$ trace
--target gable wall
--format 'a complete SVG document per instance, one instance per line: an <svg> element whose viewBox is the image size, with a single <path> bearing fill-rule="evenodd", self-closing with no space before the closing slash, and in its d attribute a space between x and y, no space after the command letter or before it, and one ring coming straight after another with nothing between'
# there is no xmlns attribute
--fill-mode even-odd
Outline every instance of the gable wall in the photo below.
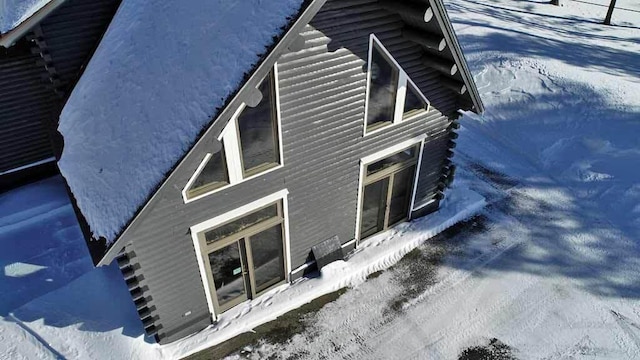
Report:
<svg viewBox="0 0 640 360"><path fill-rule="evenodd" d="M189 227L283 189L288 189L292 269L305 264L311 246L336 235L343 244L354 238L360 159L397 143L427 133L430 137L422 167L418 202L433 197L447 149L449 118L445 114L456 114L456 96L438 85L437 74L423 66L418 60L421 54L421 48L400 38L402 23L400 18L383 10L373 0L342 0L328 2L301 34L306 41L304 50L283 55L278 62L285 167L187 204L183 203L181 192L219 133L208 134L169 178L141 216L127 231L128 253L136 253L131 262L137 264L140 283L150 306L155 307L153 314L161 343L172 341L205 327L210 323L206 301ZM365 71L370 32L374 32L431 102L432 110L423 116L363 139L366 76ZM220 118L217 123L225 123L229 118Z"/></svg>

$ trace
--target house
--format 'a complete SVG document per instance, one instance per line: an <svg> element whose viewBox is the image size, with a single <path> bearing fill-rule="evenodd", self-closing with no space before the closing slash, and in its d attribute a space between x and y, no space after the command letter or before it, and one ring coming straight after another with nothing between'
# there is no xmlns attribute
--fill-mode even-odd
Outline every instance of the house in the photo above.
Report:
<svg viewBox="0 0 640 360"><path fill-rule="evenodd" d="M64 103L71 91L108 25L121 0L71 0L65 1L3 0L0 9L0 189L5 190L58 172L55 161L62 145L60 137L56 134L57 119Z"/></svg>
<svg viewBox="0 0 640 360"><path fill-rule="evenodd" d="M147 333L163 345L209 327L226 310L298 278L360 246L367 238L401 223L436 211L456 168L451 164L459 110L483 112L482 103L441 0L304 0L220 2L203 0L196 6L165 0L150 3L123 1L99 45L60 113L58 129L65 141L58 163L75 203L96 266L118 262Z"/></svg>

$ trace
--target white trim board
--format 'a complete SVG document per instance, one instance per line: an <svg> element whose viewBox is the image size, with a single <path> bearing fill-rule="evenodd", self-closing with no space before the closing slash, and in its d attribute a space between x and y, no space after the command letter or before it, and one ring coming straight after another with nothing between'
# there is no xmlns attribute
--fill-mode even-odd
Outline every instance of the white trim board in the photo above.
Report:
<svg viewBox="0 0 640 360"><path fill-rule="evenodd" d="M430 101L426 97L391 54L377 37L372 33L370 35L367 65L367 82L366 91L363 136L367 136L382 132L403 122L411 120L423 114L424 113L418 113L414 115L404 118L404 109L407 91L407 87L411 86L416 94L427 104L425 113L428 113L431 109ZM371 131L367 131L367 124L370 93L371 81L371 73L372 59L374 44L399 72L395 105L394 114L391 124Z"/></svg>
<svg viewBox="0 0 640 360"><path fill-rule="evenodd" d="M15 168L7 170L3 172L0 172L0 176L1 176L28 169L33 167L47 163L53 162L57 161L55 157L51 157L43 160L38 161L25 165Z"/></svg>
<svg viewBox="0 0 640 360"><path fill-rule="evenodd" d="M220 215L190 227L190 231L196 255L201 278L204 287L207 303L210 312L216 320L219 314L216 313L212 297L213 289L210 289L206 274L206 264L203 260L203 255L200 250L198 234L222 224L240 217L275 202L281 200L283 204L285 246L284 253L286 264L285 274L287 283L290 282L291 254L289 232L288 202L287 197L289 192L286 188L277 192Z"/></svg>

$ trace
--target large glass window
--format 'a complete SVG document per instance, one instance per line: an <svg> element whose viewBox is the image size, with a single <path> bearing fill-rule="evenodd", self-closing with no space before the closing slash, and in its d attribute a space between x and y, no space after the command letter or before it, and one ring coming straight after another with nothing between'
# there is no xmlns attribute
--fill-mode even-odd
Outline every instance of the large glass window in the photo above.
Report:
<svg viewBox="0 0 640 360"><path fill-rule="evenodd" d="M240 143L241 155L244 175L249 176L263 171L278 165L280 161L279 156L276 107L273 75L269 74L263 81L258 90L262 93L263 97L261 101L257 106L252 108L247 106L238 117L237 120Z"/></svg>
<svg viewBox="0 0 640 360"><path fill-rule="evenodd" d="M394 119L395 107L397 94L399 71L381 51L378 46L374 44L371 55L369 92L367 122L367 126L368 130L387 125L392 123Z"/></svg>
<svg viewBox="0 0 640 360"><path fill-rule="evenodd" d="M209 159L204 167L200 172L195 180L188 189L187 193L189 197L195 197L223 186L229 184L229 178L225 159L224 146L223 146L220 152L210 155Z"/></svg>
<svg viewBox="0 0 640 360"><path fill-rule="evenodd" d="M379 232L383 231L407 218L411 201L411 196L413 189L419 151L419 144L366 165L366 173L363 181L363 185L360 212L360 232L359 239L361 240Z"/></svg>
<svg viewBox="0 0 640 360"><path fill-rule="evenodd" d="M368 94L365 124L365 133L372 132L393 124L397 124L404 120L429 111L429 102L414 83L410 80L408 75L378 39L372 34L370 38L370 52L369 56L367 94Z"/></svg>
<svg viewBox="0 0 640 360"><path fill-rule="evenodd" d="M283 201L277 201L230 221L217 226L197 233L201 254L201 260L204 264L208 287L214 301L214 307L217 312L222 312L250 298L254 298L273 287L284 282L286 278L284 211Z"/></svg>

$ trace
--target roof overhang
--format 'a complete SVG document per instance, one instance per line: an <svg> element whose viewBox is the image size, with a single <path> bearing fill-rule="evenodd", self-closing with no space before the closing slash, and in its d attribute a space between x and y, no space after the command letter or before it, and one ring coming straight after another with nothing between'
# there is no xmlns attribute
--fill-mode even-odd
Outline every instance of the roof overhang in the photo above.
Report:
<svg viewBox="0 0 640 360"><path fill-rule="evenodd" d="M7 48L11 47L13 45L25 35L35 26L55 10L63 4L67 0L52 0L45 5L24 21L11 30L3 34L0 34L0 46Z"/></svg>
<svg viewBox="0 0 640 360"><path fill-rule="evenodd" d="M452 49L451 53L456 63L461 67L460 72L465 85L466 85L474 107L472 111L478 114L482 114L484 111L484 107L476 85L456 36L451 22L445 7L443 0L428 0L429 4L434 11L434 15L443 28L443 34L448 44L451 44Z"/></svg>

